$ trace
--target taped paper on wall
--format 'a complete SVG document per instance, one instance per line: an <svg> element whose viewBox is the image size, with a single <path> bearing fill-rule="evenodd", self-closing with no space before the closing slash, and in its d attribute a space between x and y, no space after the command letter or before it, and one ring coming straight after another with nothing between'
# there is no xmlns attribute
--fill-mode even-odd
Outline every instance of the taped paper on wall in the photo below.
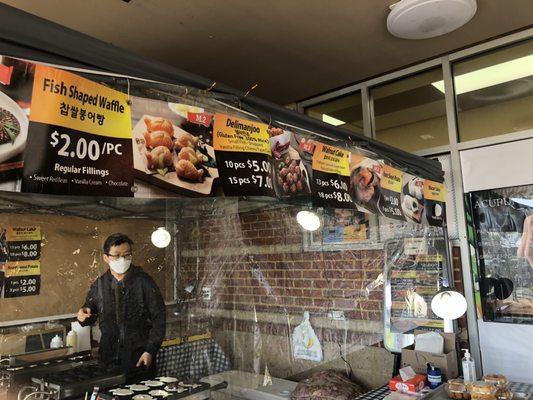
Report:
<svg viewBox="0 0 533 400"><path fill-rule="evenodd" d="M293 354L295 359L303 359L313 361L321 362L323 358L323 354L322 347L317 336L314 331L309 320L309 311L304 311L304 318L301 324L296 327L293 333Z"/></svg>

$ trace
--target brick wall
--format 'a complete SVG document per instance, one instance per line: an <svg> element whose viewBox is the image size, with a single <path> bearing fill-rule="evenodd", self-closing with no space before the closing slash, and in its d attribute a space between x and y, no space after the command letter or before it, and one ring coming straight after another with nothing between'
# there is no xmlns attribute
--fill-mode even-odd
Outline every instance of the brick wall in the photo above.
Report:
<svg viewBox="0 0 533 400"><path fill-rule="evenodd" d="M300 315L306 310L314 317L327 317L328 311L335 310L343 311L349 320L382 322L382 285L373 290L366 290L367 286L374 281L383 270L383 252L378 250L342 251L303 251L303 233L296 221L295 214L298 209L287 207L282 209L201 218L182 227L182 235L181 254L182 287L198 277L201 285L211 287L213 291L213 299L208 302L199 302L195 304L207 310L233 310ZM273 327L263 329L271 329L275 332L286 329ZM324 330L326 337L332 333Z"/></svg>
<svg viewBox="0 0 533 400"><path fill-rule="evenodd" d="M298 208L288 206L281 209L232 213L216 216L206 216L189 220L181 228L180 288L195 280L199 280L199 287L211 287L213 296L209 302L193 298L189 305L194 311L189 313L207 318L209 328L219 334L224 331L233 338L228 343L230 353L242 353L242 349L235 349L235 336L242 334L259 334L286 340L301 321L304 311L309 311L314 329L324 347L332 350L326 352L325 362L339 360L339 344L350 347L353 358L359 350L369 346L382 347L382 316L383 286L369 287L383 271L383 250L321 251L304 251L303 233L295 218ZM289 362L290 346L276 344L280 368ZM347 322L332 322L327 313L333 310L343 311ZM308 364L290 369L292 374L314 367ZM384 381L381 377L375 384L367 380L372 387ZM380 365L372 354L374 366ZM390 373L387 365L384 377ZM374 368L365 365L361 370Z"/></svg>
<svg viewBox="0 0 533 400"><path fill-rule="evenodd" d="M214 300L202 305L211 308L301 313L306 310L319 315L326 315L328 310L343 310L348 319L382 321L382 286L368 292L364 289L376 279L383 269L383 252L379 250L339 251L330 252L312 251L303 251L302 232L295 218L295 208L285 208L281 210L252 212L235 215L199 219L198 227L195 223L183 227L182 231L188 239L182 242L182 279L184 283L195 278L197 271L203 285L214 289Z"/></svg>

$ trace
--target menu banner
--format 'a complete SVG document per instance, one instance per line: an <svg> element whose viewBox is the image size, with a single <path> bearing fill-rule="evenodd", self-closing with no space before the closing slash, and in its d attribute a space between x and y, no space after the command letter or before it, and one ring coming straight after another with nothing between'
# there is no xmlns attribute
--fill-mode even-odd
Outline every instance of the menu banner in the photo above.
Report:
<svg viewBox="0 0 533 400"><path fill-rule="evenodd" d="M389 165L377 155L363 149L349 148L347 143L327 141L305 131L261 123L236 110L230 115L215 112L221 109L221 104L210 96L177 88L158 89L157 96L149 86L119 77L110 78L92 74L79 75L62 69L2 56L0 64L0 181L16 181L22 176L21 192L66 195L129 197L201 197L222 195L231 196L268 196L283 200L296 199L327 208L357 210L412 222L441 225L444 217L444 185L405 173ZM19 261L30 259L41 250L36 241L10 241L12 257ZM184 98L178 103L164 101L162 94ZM131 84L135 97L125 93Z"/></svg>
<svg viewBox="0 0 533 400"><path fill-rule="evenodd" d="M2 230L0 247L7 250L7 257L2 257L2 261L0 271L3 272L3 282L0 282L0 295L2 292L5 298L25 296L38 295L40 291L41 272L40 267L41 241L41 234L40 227L36 226L13 226Z"/></svg>
<svg viewBox="0 0 533 400"><path fill-rule="evenodd" d="M133 196L132 187L133 183L132 164L131 118L127 95L69 72L45 66L37 65L34 78L28 140L25 152L22 186L22 191L27 192L56 194Z"/></svg>
<svg viewBox="0 0 533 400"><path fill-rule="evenodd" d="M313 180L312 178L313 195L317 198L319 204L334 208L355 208L352 197L349 190L350 186L350 151L319 142L315 142L315 147L312 159Z"/></svg>
<svg viewBox="0 0 533 400"><path fill-rule="evenodd" d="M403 171L399 170L388 165L383 165L382 177L380 183L382 198L380 205L380 210L383 215L390 218L403 220L405 219L401 207L401 197L403 178Z"/></svg>
<svg viewBox="0 0 533 400"><path fill-rule="evenodd" d="M213 141L221 183L225 196L268 196L275 197L276 195L273 185L272 154L270 147L270 138L267 125L253 121L233 117L223 114L215 114L215 118L213 130Z"/></svg>

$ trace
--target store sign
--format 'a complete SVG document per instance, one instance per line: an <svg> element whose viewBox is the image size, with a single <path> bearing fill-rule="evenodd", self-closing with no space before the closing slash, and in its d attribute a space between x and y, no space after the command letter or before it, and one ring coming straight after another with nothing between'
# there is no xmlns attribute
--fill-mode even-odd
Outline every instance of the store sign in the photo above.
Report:
<svg viewBox="0 0 533 400"><path fill-rule="evenodd" d="M275 196L273 184L271 159L272 155L269 142L268 125L248 120L237 118L222 114L216 114L213 131L213 140L219 172L224 194L230 196L243 196L247 195L258 196Z"/></svg>
<svg viewBox="0 0 533 400"><path fill-rule="evenodd" d="M388 165L383 165L383 174L380 183L383 199L380 209L383 215L390 218L403 220L405 218L401 208L401 196L403 185L403 172Z"/></svg>
<svg viewBox="0 0 533 400"><path fill-rule="evenodd" d="M0 85L0 180L15 179L12 174L3 176L2 171L22 168L21 192L69 195L131 197L152 197L156 191L158 197L233 196L267 196L289 201L293 199L328 208L357 210L401 220L440 225L444 217L444 186L404 172L376 155L342 142L330 143L311 133L299 130L293 131L265 124L235 110L228 114L219 112L221 104L208 96L197 94L185 95L179 103L163 101L144 85L136 85L135 80L109 80L94 74L88 79L72 72L15 59L10 80ZM13 249L18 261L25 261L24 248ZM134 88L135 97L124 92Z"/></svg>
<svg viewBox="0 0 533 400"><path fill-rule="evenodd" d="M350 161L350 153L347 149L331 146L327 144L316 142L312 160L313 180L313 193L318 203L325 206L336 208L355 208L352 198L349 192L350 182L350 173L349 169Z"/></svg>
<svg viewBox="0 0 533 400"><path fill-rule="evenodd" d="M132 157L130 108L127 102L127 95L68 72L49 67L37 65L34 78L27 148L25 152L22 188L26 192L58 194L132 196L133 177L131 173Z"/></svg>

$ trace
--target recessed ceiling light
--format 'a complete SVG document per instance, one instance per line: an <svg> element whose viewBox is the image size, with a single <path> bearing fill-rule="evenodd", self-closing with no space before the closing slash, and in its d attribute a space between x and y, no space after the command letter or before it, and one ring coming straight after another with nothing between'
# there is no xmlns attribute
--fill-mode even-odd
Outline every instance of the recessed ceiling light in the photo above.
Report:
<svg viewBox="0 0 533 400"><path fill-rule="evenodd" d="M459 75L454 78L455 93L457 95L481 89L511 81L527 77L533 75L533 55L529 55L509 61L487 67L474 71ZM433 86L443 93L445 92L444 85L444 81L432 82Z"/></svg>
<svg viewBox="0 0 533 400"><path fill-rule="evenodd" d="M391 11L387 19L387 28L392 35L405 39L424 39L431 38L445 34L455 30L467 23L475 14L477 10L477 5L476 0L402 0L390 6Z"/></svg>
<svg viewBox="0 0 533 400"><path fill-rule="evenodd" d="M422 134L424 135L420 135L420 138L424 140L428 140L436 138L433 135L429 134Z"/></svg>
<svg viewBox="0 0 533 400"><path fill-rule="evenodd" d="M347 123L343 121L333 117L326 114L322 114L322 121L329 124L336 126L343 125Z"/></svg>

